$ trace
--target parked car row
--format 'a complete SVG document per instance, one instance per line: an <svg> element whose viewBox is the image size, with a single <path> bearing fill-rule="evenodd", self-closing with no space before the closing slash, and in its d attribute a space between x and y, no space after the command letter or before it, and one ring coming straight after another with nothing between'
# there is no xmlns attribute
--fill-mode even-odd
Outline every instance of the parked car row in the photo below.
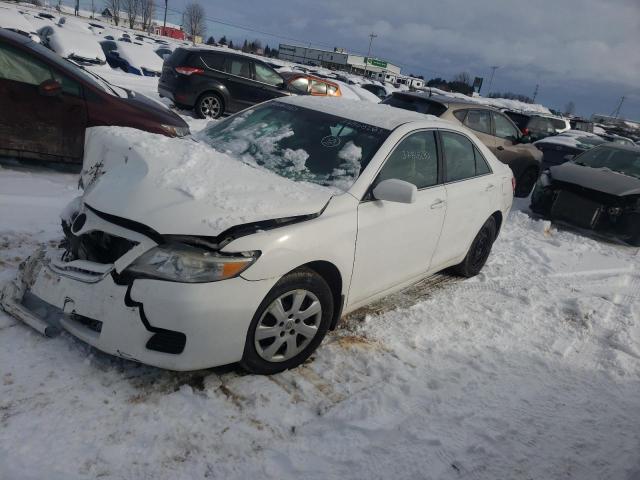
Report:
<svg viewBox="0 0 640 480"><path fill-rule="evenodd" d="M13 157L78 163L82 161L86 128L101 125L125 126L170 136L182 136L189 133L188 125L176 114L157 102L137 93L112 85L100 77L63 58L27 37L4 29L0 29L0 111L7 113L0 116L0 154Z"/></svg>

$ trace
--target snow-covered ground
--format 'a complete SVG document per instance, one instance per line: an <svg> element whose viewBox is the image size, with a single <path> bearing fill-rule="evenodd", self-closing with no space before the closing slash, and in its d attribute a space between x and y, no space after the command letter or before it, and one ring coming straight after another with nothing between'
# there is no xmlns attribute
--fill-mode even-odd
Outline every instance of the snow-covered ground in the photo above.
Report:
<svg viewBox="0 0 640 480"><path fill-rule="evenodd" d="M465 281L442 274L348 317L305 366L271 377L247 376L233 367L188 373L166 372L102 354L65 333L51 340L0 312L0 479L192 479L196 478L413 479L637 479L640 474L640 253L637 249L587 238L531 218L523 200L510 215L481 276ZM20 262L39 244L60 238L57 216L64 204L78 193L76 175L5 166L0 169L0 282L13 278Z"/></svg>

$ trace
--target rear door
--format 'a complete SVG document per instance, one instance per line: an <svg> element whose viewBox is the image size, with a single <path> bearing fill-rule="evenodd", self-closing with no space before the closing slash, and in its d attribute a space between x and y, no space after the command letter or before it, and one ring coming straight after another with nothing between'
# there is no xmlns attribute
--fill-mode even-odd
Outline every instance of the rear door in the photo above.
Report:
<svg viewBox="0 0 640 480"><path fill-rule="evenodd" d="M432 260L432 267L437 268L466 255L467 250L483 224L493 212L492 208L496 203L499 187L485 158L468 137L459 133L442 130L440 136L442 149L447 206L444 222L437 249Z"/></svg>
<svg viewBox="0 0 640 480"><path fill-rule="evenodd" d="M231 106L232 111L238 111L265 100L265 94L261 85L253 79L253 63L250 58L235 55L228 56L225 62L225 70L228 76L225 82L231 97L235 105Z"/></svg>
<svg viewBox="0 0 640 480"><path fill-rule="evenodd" d="M0 135L0 149L7 150L21 156L40 158L63 157L70 159L78 159L82 157L87 116L86 106L81 85L24 50L4 44L0 46ZM56 79L62 86L62 94L55 96L44 96L39 93L39 85L46 80Z"/></svg>
<svg viewBox="0 0 640 480"><path fill-rule="evenodd" d="M371 188L384 180L394 178L413 183L418 189L415 203L407 204L376 200L369 194L358 206L358 230L354 266L349 299L350 304L361 303L378 294L424 275L429 269L434 251L438 242L447 207L446 191L440 181L436 138L433 130L425 130L412 133L403 138L386 160Z"/></svg>

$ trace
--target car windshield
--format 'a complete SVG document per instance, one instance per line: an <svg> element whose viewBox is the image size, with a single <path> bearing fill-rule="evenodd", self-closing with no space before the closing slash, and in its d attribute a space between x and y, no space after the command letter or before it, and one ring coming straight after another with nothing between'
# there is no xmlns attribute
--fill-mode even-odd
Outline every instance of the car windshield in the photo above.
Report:
<svg viewBox="0 0 640 480"><path fill-rule="evenodd" d="M275 101L252 108L207 128L200 137L217 150L233 156L247 163L264 167L284 177L297 181L305 181L336 188L345 191L349 189L389 134L388 130L367 124L297 106Z"/></svg>
<svg viewBox="0 0 640 480"><path fill-rule="evenodd" d="M575 163L594 168L605 168L631 176L640 178L640 149L630 149L614 148L603 146L604 147L595 148L584 153L575 159Z"/></svg>

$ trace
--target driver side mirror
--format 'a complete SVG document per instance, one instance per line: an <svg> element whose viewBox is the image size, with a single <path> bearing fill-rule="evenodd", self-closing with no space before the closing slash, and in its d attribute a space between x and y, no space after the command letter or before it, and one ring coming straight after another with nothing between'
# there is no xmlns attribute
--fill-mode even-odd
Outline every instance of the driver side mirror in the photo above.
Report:
<svg viewBox="0 0 640 480"><path fill-rule="evenodd" d="M417 188L415 185L405 181L397 179L388 179L379 183L372 191L374 199L379 200L383 200L392 202L410 204L416 201Z"/></svg>
<svg viewBox="0 0 640 480"><path fill-rule="evenodd" d="M532 138L531 136L527 134L528 135L524 135L518 138L516 143L527 144L532 143Z"/></svg>
<svg viewBox="0 0 640 480"><path fill-rule="evenodd" d="M57 81L53 79L49 79L42 82L38 87L38 91L40 95L49 97L53 97L62 94L62 88L61 84Z"/></svg>

